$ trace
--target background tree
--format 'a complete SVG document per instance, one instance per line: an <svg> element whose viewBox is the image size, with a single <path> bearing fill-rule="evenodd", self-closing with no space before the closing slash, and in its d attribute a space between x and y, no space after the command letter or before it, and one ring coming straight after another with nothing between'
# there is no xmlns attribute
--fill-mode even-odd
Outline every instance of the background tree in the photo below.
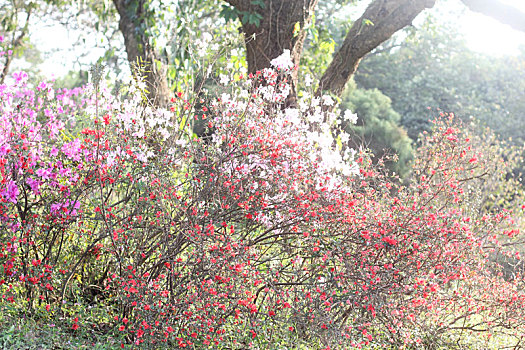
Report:
<svg viewBox="0 0 525 350"><path fill-rule="evenodd" d="M124 46L130 66L135 73L143 76L147 89L147 97L152 104L159 106L165 106L168 101L171 90L179 90L196 89L206 78L206 68L202 61L204 55L212 61L222 60L219 49L224 50L230 42L235 41L238 34L232 25L224 22L219 1L215 0L156 1L146 0L114 0L119 19L119 28L124 38ZM215 44L215 48L210 48L214 36L222 45Z"/></svg>
<svg viewBox="0 0 525 350"><path fill-rule="evenodd" d="M400 125L401 115L392 108L390 98L377 89L369 89L357 88L355 83L351 80L343 95L341 101L341 108L350 110L357 114L357 124L353 125L349 124L346 128L351 137L348 143L351 148L358 149L364 145L372 151L375 161L381 160L385 161L388 168L403 177L408 175L410 169L409 162L412 158L414 150L412 146L412 140L408 137L406 132Z"/></svg>
<svg viewBox="0 0 525 350"><path fill-rule="evenodd" d="M472 116L492 129L503 138L512 138L516 144L523 144L524 138L523 133L515 125L521 125L525 120L523 111L524 103L520 93L525 90L525 57L524 53L511 57L490 57L471 51L452 25L437 24L435 19L430 18L417 30L411 29L407 38L402 37L392 38L373 54L364 59L355 77L358 86L367 89L377 88L392 99L392 107L402 116L401 123L413 140L417 139L420 132L429 129L429 116L434 113L429 108L455 113L458 117L467 123Z"/></svg>
<svg viewBox="0 0 525 350"><path fill-rule="evenodd" d="M503 274L500 260L513 263L520 252L512 246L523 244L520 221L512 221L508 207L518 208L523 199L502 159L518 157L490 133L474 136L450 117L433 123L432 132L421 137L409 179L403 183L374 165L364 152L341 151L344 130L333 140L337 114L321 107L333 105L334 98L315 96L316 86L298 90L298 109L282 108L288 93L286 74L292 72L292 83L300 77L292 68L246 75L242 48L223 54L219 46L209 46L214 34L200 32L203 25L216 30L216 25L192 23L177 29L180 38L195 38L188 67L177 67L176 74L191 74L197 88L177 93L167 109L146 107L140 83L125 84L115 97L96 73L87 88L67 90L46 82L28 83L28 75L18 72L0 88L0 259L0 342L22 322L33 320L48 331L51 322L74 336L101 334L119 340L123 346L176 347L248 349L295 346L309 348L396 347L431 348L470 345L488 349L492 337L469 339L465 332L496 333L507 337L504 345L518 347L525 330L525 295L522 276ZM381 90L359 88L350 82L342 96L342 105L359 113L359 123L350 130L378 153L389 147L402 155L411 143L398 125L400 117ZM160 2L146 3L148 11L131 7L139 2L128 1L123 6L147 29L137 32L160 57L170 57L176 66L176 51L161 51L162 30L183 21L181 16L164 23ZM323 19L312 15L310 22L293 26L294 34L318 35L301 45L312 50L298 62L312 62L315 43L328 43L317 52L335 52L337 42L318 26ZM223 6L222 16L233 14L256 26L263 16ZM188 120L200 119L211 137L196 138ZM319 79L330 65L326 57L309 73ZM216 80L214 98L201 104L209 80ZM358 37L380 24L361 20ZM395 2L374 1L368 9L389 9ZM199 62L216 57L217 70L205 69ZM319 130L311 131L311 123L321 124ZM208 13L215 19L219 8ZM447 91L446 102L455 96ZM170 68L166 70L169 87Z"/></svg>
<svg viewBox="0 0 525 350"><path fill-rule="evenodd" d="M117 74L121 72L121 56L119 50L120 44L119 39L121 35L116 24L115 12L112 4L106 1L96 0L81 2L74 2L59 0L37 0L31 1L11 0L0 4L0 34L4 40L3 46L10 54L3 57L3 66L1 79L5 79L12 70L21 69L31 73L29 78L38 81L42 74L39 70L38 64L42 63L48 55L56 54L57 50L64 50L49 45L45 47L39 46L32 36L36 31L61 26L68 30L68 38L74 42L71 47L60 53L62 57L67 57L68 63L75 62L73 74L84 75L83 81L86 81L85 73L94 62L90 61L86 64L86 57L91 56L93 51L103 48L101 61L112 68L112 72ZM58 77L63 72L55 72Z"/></svg>

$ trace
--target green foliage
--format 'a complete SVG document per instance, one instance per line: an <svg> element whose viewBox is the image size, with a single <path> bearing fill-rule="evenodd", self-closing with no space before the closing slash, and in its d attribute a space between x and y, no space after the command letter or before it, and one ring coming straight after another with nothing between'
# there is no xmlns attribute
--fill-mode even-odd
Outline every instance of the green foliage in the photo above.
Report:
<svg viewBox="0 0 525 350"><path fill-rule="evenodd" d="M318 81L330 63L335 50L343 41L346 33L350 27L352 23L346 16L342 17L336 15L343 13L345 9L352 5L355 1L341 0L336 1L320 1L318 5L317 10L313 16L311 22L305 26L306 38L303 53L299 67L301 77L308 75Z"/></svg>
<svg viewBox="0 0 525 350"><path fill-rule="evenodd" d="M240 18L243 24L249 24L254 25L259 28L260 22L263 18L260 12L266 8L266 5L263 0L253 0L250 4L258 10L252 11L241 11L236 8L232 6L223 4L221 9L220 16L224 18L227 23L231 20L235 21L238 18Z"/></svg>
<svg viewBox="0 0 525 350"><path fill-rule="evenodd" d="M312 21L305 29L307 36L307 48L301 58L300 68L302 71L302 75L308 74L313 76L319 78L326 69L332 60L332 56L335 50L336 43L332 37L331 32L327 29L316 25L317 21L314 15Z"/></svg>
<svg viewBox="0 0 525 350"><path fill-rule="evenodd" d="M64 88L71 89L77 87L85 86L88 82L88 73L85 71L69 71L65 76L57 78L54 85Z"/></svg>
<svg viewBox="0 0 525 350"><path fill-rule="evenodd" d="M352 148L357 148L364 144L367 148L371 149L377 160L387 155L395 156L386 162L389 168L404 177L409 171L408 163L412 157L413 150L411 141L408 137L405 130L399 125L401 117L392 107L390 99L378 90L374 89L369 90L356 88L355 83L351 82L349 85L342 98L341 105L342 109L348 109L358 114L358 122L356 126L347 126L349 133L356 135L350 142Z"/></svg>
<svg viewBox="0 0 525 350"><path fill-rule="evenodd" d="M31 349L48 350L85 349L119 349L123 340L121 335L106 328L102 321L91 323L87 328L80 328L75 331L71 329L71 323L58 315L52 316L47 313L43 306L37 309L33 315L20 315L19 305L3 305L0 309L0 349L27 350ZM90 312L96 310L101 313L108 311L97 306L90 306ZM83 304L78 305L86 311L88 305Z"/></svg>
<svg viewBox="0 0 525 350"><path fill-rule="evenodd" d="M227 4L223 4L221 7L221 9L220 16L224 18L226 22L229 22L230 20L234 21L238 18L238 14L235 8Z"/></svg>
<svg viewBox="0 0 525 350"><path fill-rule="evenodd" d="M410 137L415 140L420 132L429 128L429 108L438 108L446 112L452 112L466 122L473 116L505 138L511 138L522 143L525 139L522 132L514 126L523 124L525 102L522 97L522 93L525 89L525 54L515 57L489 57L469 50L466 44L453 25L438 25L430 17L419 30L411 29L406 38L402 37L393 38L381 48L364 59L360 65L355 77L358 86L368 89L377 88L392 99L392 106L402 117L401 123L407 130Z"/></svg>
<svg viewBox="0 0 525 350"><path fill-rule="evenodd" d="M225 52L242 47L242 38L237 29L239 25L237 10L217 0L210 1L204 0L189 0L179 2L168 8L170 16L166 16L163 23L165 27L161 32L169 35L160 35L167 44L162 48L168 63L168 81L173 91L199 90L199 82L205 79L208 74L205 62L213 62L218 66L224 68L228 63ZM248 14L248 20L254 23L259 21L261 17L259 14Z"/></svg>

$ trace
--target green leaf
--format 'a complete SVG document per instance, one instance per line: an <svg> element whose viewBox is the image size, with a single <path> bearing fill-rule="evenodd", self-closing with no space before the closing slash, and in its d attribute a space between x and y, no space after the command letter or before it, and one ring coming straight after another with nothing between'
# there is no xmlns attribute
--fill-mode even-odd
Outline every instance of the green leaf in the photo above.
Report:
<svg viewBox="0 0 525 350"><path fill-rule="evenodd" d="M251 3L252 5L259 6L264 9L265 7L266 9L266 5L263 0L253 0Z"/></svg>
<svg viewBox="0 0 525 350"><path fill-rule="evenodd" d="M248 12L242 12L242 20L240 20L244 23L250 23L249 21L250 17L250 13Z"/></svg>
<svg viewBox="0 0 525 350"><path fill-rule="evenodd" d="M230 6L226 5L222 5L222 7L221 11L219 15L224 18L226 22L229 22L231 20L235 21L237 19L239 12L234 8Z"/></svg>
<svg viewBox="0 0 525 350"><path fill-rule="evenodd" d="M262 15L261 15L257 13L250 13L248 18L248 22L249 24L253 24L258 27L260 24L260 20L262 19Z"/></svg>

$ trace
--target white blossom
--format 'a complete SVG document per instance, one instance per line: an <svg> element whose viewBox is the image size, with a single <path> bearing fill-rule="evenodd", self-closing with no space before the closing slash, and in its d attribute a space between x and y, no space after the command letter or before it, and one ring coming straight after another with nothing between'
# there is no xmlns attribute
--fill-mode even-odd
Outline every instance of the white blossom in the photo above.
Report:
<svg viewBox="0 0 525 350"><path fill-rule="evenodd" d="M322 113L319 113L319 111L314 111L314 113L309 113L306 115L307 119L310 123L322 123L323 119L323 117Z"/></svg>
<svg viewBox="0 0 525 350"><path fill-rule="evenodd" d="M305 86L307 87L311 86L311 84L313 81L312 77L308 74L305 77Z"/></svg>
<svg viewBox="0 0 525 350"><path fill-rule="evenodd" d="M183 147L185 147L187 143L184 139L179 139L174 143L177 145Z"/></svg>
<svg viewBox="0 0 525 350"><path fill-rule="evenodd" d="M228 85L229 81L229 77L227 75L221 74L220 73L219 78L220 79L219 83L224 86Z"/></svg>
<svg viewBox="0 0 525 350"><path fill-rule="evenodd" d="M349 141L349 134L343 131L340 136L341 140L342 143L345 144Z"/></svg>
<svg viewBox="0 0 525 350"><path fill-rule="evenodd" d="M285 116L287 121L293 124L299 124L300 122L300 117L299 110L298 110L294 108L288 108L283 112L285 112Z"/></svg>
<svg viewBox="0 0 525 350"><path fill-rule="evenodd" d="M271 61L270 64L275 67L279 69L286 70L294 67L294 65L290 54L290 50L286 49L281 55Z"/></svg>
<svg viewBox="0 0 525 350"><path fill-rule="evenodd" d="M334 105L334 101L331 96L328 95L324 95L322 96L323 104L327 106L332 106Z"/></svg>
<svg viewBox="0 0 525 350"><path fill-rule="evenodd" d="M347 109L344 113L344 120L348 121L354 124L356 124L358 119L357 114L353 113L349 110Z"/></svg>

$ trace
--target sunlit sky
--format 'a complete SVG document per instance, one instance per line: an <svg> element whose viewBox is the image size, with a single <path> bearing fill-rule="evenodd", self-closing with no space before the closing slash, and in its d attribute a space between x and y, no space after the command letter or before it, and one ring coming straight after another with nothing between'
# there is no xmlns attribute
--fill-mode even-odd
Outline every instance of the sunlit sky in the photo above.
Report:
<svg viewBox="0 0 525 350"><path fill-rule="evenodd" d="M520 32L485 15L470 11L458 0L439 0L435 8L429 10L429 13L433 13L457 24L459 32L465 36L468 45L471 49L492 55L508 55L517 54L520 46L525 46L525 32ZM42 52L47 52L45 62L41 66L44 73L49 76L51 75L60 76L66 73L70 69L74 69L75 54L71 49L74 42L75 33L68 33L64 27L58 26L34 26L31 36L33 41ZM101 49L95 49L95 42L103 39L92 35L86 44L89 48L90 55L84 59L84 63L90 60L94 61L105 52ZM500 0L512 5L525 13L525 0ZM362 2L362 7L366 6L366 2ZM55 53L48 53L51 49Z"/></svg>
<svg viewBox="0 0 525 350"><path fill-rule="evenodd" d="M465 6L458 1L449 1L444 3L450 10L459 14L458 23L460 30L464 34L468 44L471 49L493 55L510 54L517 54L519 46L525 46L525 32L521 32L513 29L509 26L501 23L494 19L485 15L467 10ZM525 13L525 0L500 0L513 6L517 9Z"/></svg>

